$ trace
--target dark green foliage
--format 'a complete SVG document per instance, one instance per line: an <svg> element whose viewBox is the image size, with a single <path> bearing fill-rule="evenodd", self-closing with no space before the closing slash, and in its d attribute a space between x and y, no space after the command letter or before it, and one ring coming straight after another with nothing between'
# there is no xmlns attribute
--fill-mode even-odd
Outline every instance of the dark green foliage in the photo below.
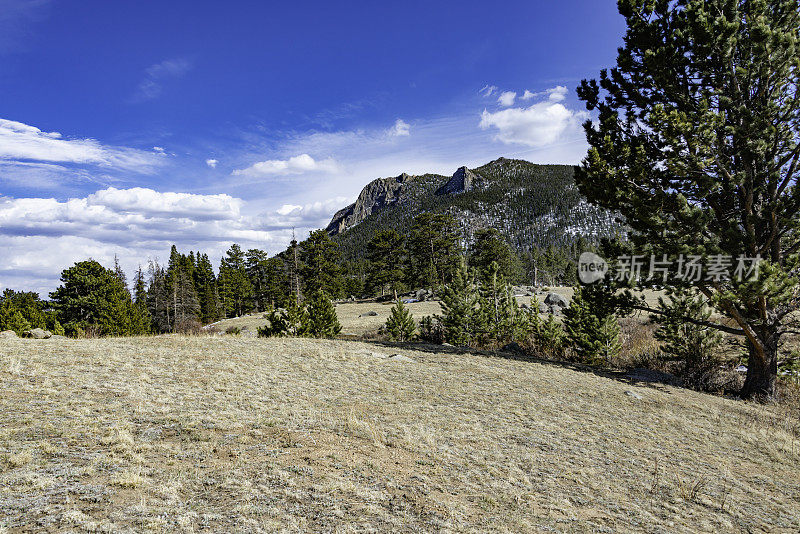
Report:
<svg viewBox="0 0 800 534"><path fill-rule="evenodd" d="M23 316L19 309L5 304L0 309L0 331L10 330L14 331L17 335L21 336L23 332L32 328L30 324Z"/></svg>
<svg viewBox="0 0 800 534"><path fill-rule="evenodd" d="M564 327L570 347L582 363L595 364L610 364L618 355L621 348L621 343L619 337L620 329L615 314L616 309L613 303L613 298L608 289L599 284L588 286L576 286L574 295L568 308L564 310Z"/></svg>
<svg viewBox="0 0 800 534"><path fill-rule="evenodd" d="M396 293L402 291L403 283L406 272L406 255L404 239L398 232L392 229L378 231L367 244L367 257L368 261L366 286L369 292L374 295L381 296L385 295L387 291Z"/></svg>
<svg viewBox="0 0 800 534"><path fill-rule="evenodd" d="M258 329L258 333L259 337L304 337L309 335L309 318L307 309L305 305L297 302L292 294L288 299L285 307L272 310L267 315L267 325Z"/></svg>
<svg viewBox="0 0 800 534"><path fill-rule="evenodd" d="M451 344L461 346L468 346L478 339L480 335L486 331L486 316L480 309L480 297L477 286L462 260L460 265L455 271L452 283L444 287L441 305L443 313L440 319L444 333L445 340Z"/></svg>
<svg viewBox="0 0 800 534"><path fill-rule="evenodd" d="M58 312L63 324L69 324L71 331L89 331L98 335L121 336L134 334L137 326L133 321L133 303L131 296L118 274L113 270L104 268L95 260L87 260L76 264L62 272L61 279L62 285L50 294L54 309Z"/></svg>
<svg viewBox="0 0 800 534"><path fill-rule="evenodd" d="M222 259L220 264L218 284L223 311L227 317L241 316L250 309L250 305L253 294L253 288L247 273L245 255L238 244L233 244Z"/></svg>
<svg viewBox="0 0 800 534"><path fill-rule="evenodd" d="M527 313L520 309L513 295L511 286L507 284L501 275L497 262L492 261L484 270L478 271L482 280L483 280L478 304L482 318L481 324L485 325L485 330L478 333L480 344L487 345L506 344L510 342L519 342L524 341L529 337L530 321Z"/></svg>
<svg viewBox="0 0 800 534"><path fill-rule="evenodd" d="M551 312L543 323L538 316L538 312L533 312L536 316L536 321L535 326L532 330L533 341L538 352L543 356L549 358L558 359L562 357L564 352L565 333L563 326L556 321L554 316Z"/></svg>
<svg viewBox="0 0 800 534"><path fill-rule="evenodd" d="M796 252L800 249L798 177L800 152L800 99L796 96L800 80L800 7L796 0L765 0L757 1L701 0L656 1L622 0L618 6L628 25L623 47L619 49L616 68L602 71L598 80L583 81L577 93L598 119L584 126L590 149L583 168L575 176L581 192L598 205L621 213L634 231L632 239L640 253L697 255L762 256L765 260L757 282L710 282L704 279L694 285L724 317L731 319L735 327L718 322L716 328L743 336L748 347L748 374L741 394L746 397L774 396L781 337L791 325L797 301Z"/></svg>
<svg viewBox="0 0 800 534"><path fill-rule="evenodd" d="M222 315L217 279L213 267L207 254L202 254L198 253L196 256L196 265L194 271L194 279L195 289L198 296L200 308L200 320L204 323L211 323L217 321Z"/></svg>
<svg viewBox="0 0 800 534"><path fill-rule="evenodd" d="M319 338L332 338L339 334L342 328L338 320L335 308L332 302L323 291L319 290L312 295L308 307L308 336Z"/></svg>
<svg viewBox="0 0 800 534"><path fill-rule="evenodd" d="M411 278L410 282L417 287L440 287L450 282L458 268L458 262L461 257L461 238L456 221L453 217L447 214L422 213L415 218L409 234L407 244L411 261L409 274Z"/></svg>
<svg viewBox="0 0 800 534"><path fill-rule="evenodd" d="M510 282L519 281L521 277L521 267L519 258L497 229L493 228L479 229L474 234L474 240L470 248L469 260L468 265L481 273L483 283L490 283L486 277L490 274L490 267L492 263L496 264L496 275Z"/></svg>
<svg viewBox="0 0 800 534"><path fill-rule="evenodd" d="M136 273L134 280L133 293L133 303L131 323L132 323L132 333L139 334L146 334L150 332L152 320L147 304L147 291L145 278L141 266L140 266Z"/></svg>
<svg viewBox="0 0 800 534"><path fill-rule="evenodd" d="M343 284L342 271L339 262L340 258L338 244L332 241L326 230L317 230L310 232L308 239L301 244L300 255L300 274L302 281L303 294L311 296L318 291L322 291L336 298L341 296Z"/></svg>
<svg viewBox="0 0 800 534"><path fill-rule="evenodd" d="M391 314L385 325L385 329L391 341L399 341L403 342L412 340L415 336L416 326L412 315L404 305L402 299L398 299L391 310Z"/></svg>
<svg viewBox="0 0 800 534"><path fill-rule="evenodd" d="M441 344L445 342L445 334L439 317L425 316L420 320L419 329L419 337L422 341L435 344Z"/></svg>
<svg viewBox="0 0 800 534"><path fill-rule="evenodd" d="M720 361L717 355L722 339L721 333L706 325L711 317L711 311L705 299L686 290L675 290L669 300L659 297L659 308L661 313L650 316L659 326L654 335L657 340L663 341L662 350L666 356L681 363L679 373L685 384L696 389L704 390L714 386L714 380L718 373Z"/></svg>
<svg viewBox="0 0 800 534"><path fill-rule="evenodd" d="M7 288L0 297L0 330L12 330L20 334L26 330L33 328L41 328L50 331L54 334L63 335L63 329L54 310L47 309L47 304L39 299L38 293L30 292L17 292Z"/></svg>

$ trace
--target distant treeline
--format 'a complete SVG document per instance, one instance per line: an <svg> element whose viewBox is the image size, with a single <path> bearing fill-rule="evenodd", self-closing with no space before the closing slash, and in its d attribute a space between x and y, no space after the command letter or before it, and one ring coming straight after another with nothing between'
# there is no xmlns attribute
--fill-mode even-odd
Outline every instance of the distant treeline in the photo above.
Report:
<svg viewBox="0 0 800 534"><path fill-rule="evenodd" d="M196 252L182 253L173 245L166 266L152 259L136 271L130 283L118 263L108 269L92 259L80 262L62 272L60 285L45 302L35 293L6 290L0 300L0 330L13 330L19 333L36 327L75 337L86 335L137 335L150 333L189 332L224 318L279 308L320 291L329 298L376 297L395 294L418 288L440 289L451 283L461 260L476 269L484 269L492 262L497 262L502 278L514 283L540 281L550 284L572 282L576 248L589 246L581 240L567 250L550 247L522 259L497 229L488 228L475 231L471 245L465 248L463 235L457 221L449 214L423 213L416 217L406 233L390 230L378 230L365 245L364 258L343 262L339 244L323 230L312 231L304 242L292 241L287 249L272 257L260 249L243 250L236 243L230 247L215 270L207 254ZM530 273L531 262L535 267L535 274Z"/></svg>

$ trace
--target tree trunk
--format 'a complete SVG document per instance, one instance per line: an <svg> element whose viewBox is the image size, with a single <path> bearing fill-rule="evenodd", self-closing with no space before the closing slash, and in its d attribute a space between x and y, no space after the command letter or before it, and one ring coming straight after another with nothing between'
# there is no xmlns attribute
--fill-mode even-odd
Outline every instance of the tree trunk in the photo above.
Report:
<svg viewBox="0 0 800 534"><path fill-rule="evenodd" d="M749 350L748 357L748 368L745 383L740 393L741 397L747 399L760 399L765 400L773 398L775 394L777 374L778 336L777 332L773 332L762 338L766 340L755 345L748 340L747 345Z"/></svg>

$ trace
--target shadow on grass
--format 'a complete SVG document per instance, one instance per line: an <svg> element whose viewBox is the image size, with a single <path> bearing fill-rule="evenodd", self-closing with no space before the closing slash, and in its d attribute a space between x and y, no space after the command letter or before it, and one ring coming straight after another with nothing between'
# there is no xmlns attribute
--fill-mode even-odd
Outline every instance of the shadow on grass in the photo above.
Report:
<svg viewBox="0 0 800 534"><path fill-rule="evenodd" d="M534 363L591 374L610 379L635 387L655 389L670 394L669 386L683 388L675 376L660 372L642 368L630 370L605 368L562 360L553 360L534 356L523 352L498 350L484 350L467 347L433 344L421 342L396 342L360 339L360 342L388 349L410 350L438 355L451 355L455 356L468 354L490 358L499 358L517 361Z"/></svg>

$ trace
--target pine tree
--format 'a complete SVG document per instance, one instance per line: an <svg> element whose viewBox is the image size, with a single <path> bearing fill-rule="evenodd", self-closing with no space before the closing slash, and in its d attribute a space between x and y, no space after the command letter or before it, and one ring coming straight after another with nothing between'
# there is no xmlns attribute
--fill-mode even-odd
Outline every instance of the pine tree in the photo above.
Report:
<svg viewBox="0 0 800 534"><path fill-rule="evenodd" d="M405 251L404 240L395 229L377 231L367 245L367 255L368 261L366 285L371 293L380 296L385 295L387 290L396 293L402 290L402 283L405 273Z"/></svg>
<svg viewBox="0 0 800 534"><path fill-rule="evenodd" d="M29 322L25 319L20 311L16 308L10 305L0 308L0 331L11 330L20 336L26 331L32 328Z"/></svg>
<svg viewBox="0 0 800 534"><path fill-rule="evenodd" d="M390 340L403 342L412 340L415 336L416 326L412 315L404 305L402 299L398 299L391 310L391 314L385 325L385 329L389 336Z"/></svg>
<svg viewBox="0 0 800 534"><path fill-rule="evenodd" d="M258 329L258 333L259 337L305 337L310 335L310 318L306 305L297 302L293 295L290 295L287 300L287 304L285 308L277 308L269 312L266 325Z"/></svg>
<svg viewBox="0 0 800 534"><path fill-rule="evenodd" d="M800 9L797 0L696 0L660 1L620 0L619 9L626 21L627 31L614 68L600 73L600 81L582 81L577 94L598 117L584 124L590 150L575 178L580 190L594 204L620 213L632 229L631 238L639 254L654 254L656 258L687 255L764 258L757 280L686 280L675 285L691 286L706 297L725 321L708 321L718 330L743 337L748 349L748 370L741 396L773 397L777 376L777 359L782 336L790 329L798 305L797 252L800 247L800 235L797 231L800 197L797 193L800 153L800 51Z"/></svg>
<svg viewBox="0 0 800 534"><path fill-rule="evenodd" d="M308 305L308 315L309 319L308 328L308 334L317 338L332 338L339 334L342 328L338 320L335 308L332 302L323 291L317 290L312 296Z"/></svg>
<svg viewBox="0 0 800 534"><path fill-rule="evenodd" d="M572 349L582 362L590 364L610 364L617 356L621 347L619 338L620 328L614 313L613 304L604 305L603 293L604 289L598 284L591 286L576 286L574 295L570 304L564 311L564 326L567 339Z"/></svg>
<svg viewBox="0 0 800 534"><path fill-rule="evenodd" d="M311 295L319 291L323 291L327 294L337 298L341 295L343 284L341 269L339 262L339 254L338 245L332 241L325 230L311 231L307 240L302 243L300 254L300 272L302 280L304 294Z"/></svg>
<svg viewBox="0 0 800 534"><path fill-rule="evenodd" d="M698 295L694 295L688 290L679 289L672 292L668 301L661 297L659 299L659 306L661 313L650 316L659 326L654 335L656 339L663 342L661 350L665 355L682 363L681 375L687 385L699 389L703 389L712 384L720 362L716 354L720 346L722 339L719 332L708 326L708 322L711 316L711 310L706 304L705 299Z"/></svg>
<svg viewBox="0 0 800 534"><path fill-rule="evenodd" d="M462 259L459 267L455 272L452 283L444 287L444 292L441 302L443 314L440 320L443 328L446 341L452 345L469 346L475 339L486 331L485 316L481 312L479 305L479 294L472 277L468 272L465 264Z"/></svg>
<svg viewBox="0 0 800 534"><path fill-rule="evenodd" d="M141 266L139 266L134 279L132 316L131 321L131 334L136 335L142 335L150 332L152 318L148 310L146 281Z"/></svg>
<svg viewBox="0 0 800 534"><path fill-rule="evenodd" d="M492 263L496 264L495 270L498 276L509 281L513 281L519 278L520 267L518 258L508 243L496 228L487 228L475 231L473 244L470 248L470 252L468 265L476 270L480 274L482 283L489 283L490 267Z"/></svg>
<svg viewBox="0 0 800 534"><path fill-rule="evenodd" d="M410 231L408 243L410 260L409 282L417 287L433 287L442 286L449 282L459 268L459 261L461 257L460 236L456 221L452 216L444 214L423 213L416 217Z"/></svg>
<svg viewBox="0 0 800 534"><path fill-rule="evenodd" d="M252 286L247 275L245 256L238 244L233 244L222 259L219 271L219 285L223 308L227 316L242 316L248 309L248 304L252 296Z"/></svg>

